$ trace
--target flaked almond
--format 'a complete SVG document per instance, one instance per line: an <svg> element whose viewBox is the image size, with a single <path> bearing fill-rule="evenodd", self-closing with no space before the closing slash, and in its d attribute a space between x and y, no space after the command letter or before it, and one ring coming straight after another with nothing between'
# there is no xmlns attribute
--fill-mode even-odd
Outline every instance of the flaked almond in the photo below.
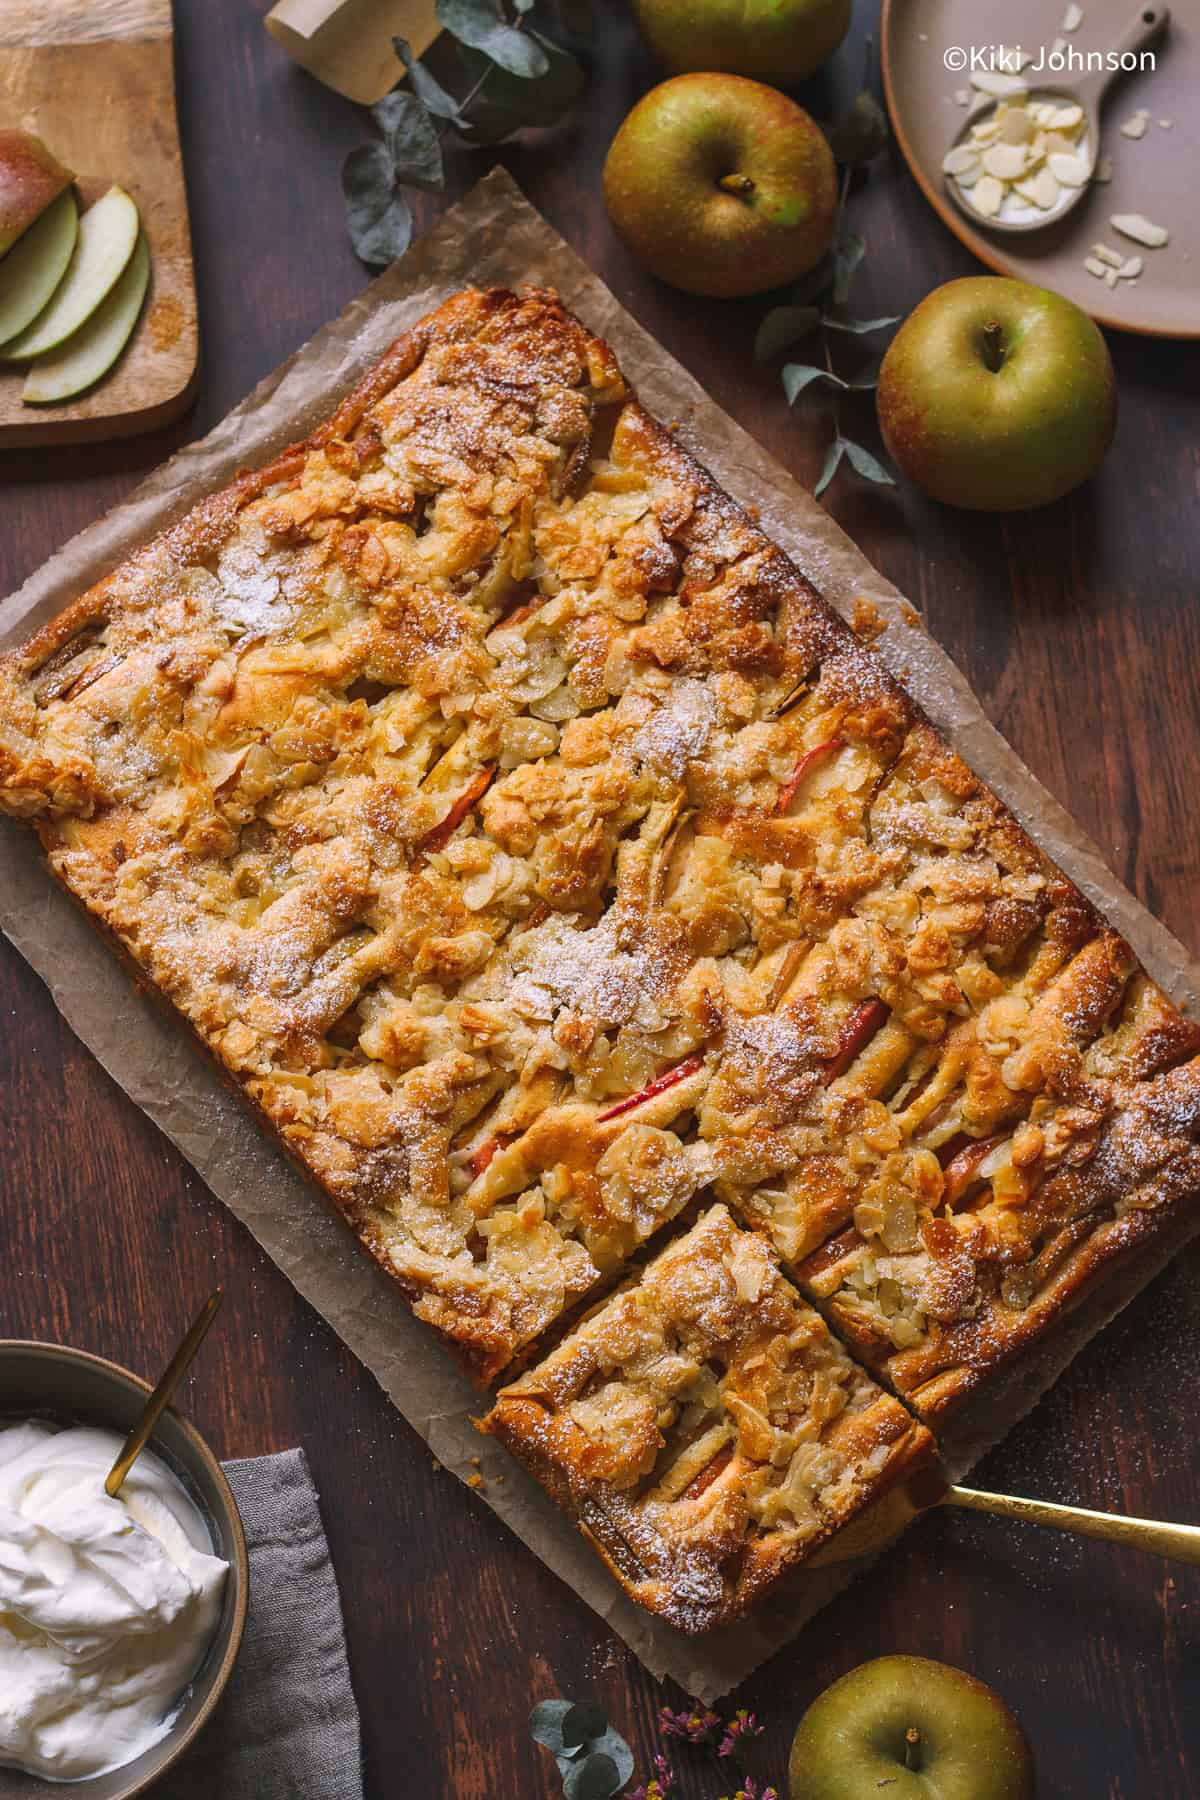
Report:
<svg viewBox="0 0 1200 1800"><path fill-rule="evenodd" d="M1003 182L1011 182L1021 177L1026 170L1026 154L1024 145L1000 142L985 148L982 155L982 163L985 172Z"/></svg>
<svg viewBox="0 0 1200 1800"><path fill-rule="evenodd" d="M1089 255L1084 261L1084 267L1087 272L1098 279L1104 279L1109 270L1108 266L1093 255Z"/></svg>
<svg viewBox="0 0 1200 1800"><path fill-rule="evenodd" d="M1165 228L1152 222L1140 214L1123 214L1110 217L1110 226L1120 234L1150 248L1162 247L1169 242L1169 233Z"/></svg>
<svg viewBox="0 0 1200 1800"><path fill-rule="evenodd" d="M1004 114L1000 121L999 141L1008 145L1022 145L1031 141L1035 135L1035 125L1027 110L1019 107L1009 107L1004 110Z"/></svg>
<svg viewBox="0 0 1200 1800"><path fill-rule="evenodd" d="M955 176L961 176L974 169L978 171L982 166L979 152L971 144L960 144L953 146L943 159L942 168L945 173Z"/></svg>
<svg viewBox="0 0 1200 1800"><path fill-rule="evenodd" d="M1065 12L1061 24L1061 31L1069 34L1075 32L1083 21L1084 15L1083 9L1072 0Z"/></svg>
<svg viewBox="0 0 1200 1800"><path fill-rule="evenodd" d="M1118 271L1119 277L1124 280L1134 280L1143 272L1144 260L1141 256L1133 256L1122 263Z"/></svg>
<svg viewBox="0 0 1200 1800"><path fill-rule="evenodd" d="M1123 265L1124 259L1121 253L1102 243L1096 243L1091 246L1091 254L1107 267L1119 268Z"/></svg>
<svg viewBox="0 0 1200 1800"><path fill-rule="evenodd" d="M1063 131L1073 130L1082 124L1084 117L1083 108L1077 104L1072 103L1065 106L1055 108L1052 116L1046 122L1055 129Z"/></svg>
<svg viewBox="0 0 1200 1800"><path fill-rule="evenodd" d="M1128 138L1138 140L1145 135L1147 119L1141 114L1136 114L1121 123L1119 128L1121 133Z"/></svg>
<svg viewBox="0 0 1200 1800"><path fill-rule="evenodd" d="M1009 98L1027 93L1027 84L1020 76L988 71L981 71L971 75L971 85L979 91L997 98Z"/></svg>
<svg viewBox="0 0 1200 1800"><path fill-rule="evenodd" d="M1086 156L1070 155L1055 153L1048 157L1048 166L1055 179L1061 186L1080 187L1087 183L1090 172L1090 165Z"/></svg>
<svg viewBox="0 0 1200 1800"><path fill-rule="evenodd" d="M1116 287L1119 276L1119 271L1113 268L1107 268L1104 273L1104 279L1107 287L1111 289Z"/></svg>
<svg viewBox="0 0 1200 1800"><path fill-rule="evenodd" d="M982 174L968 193L972 207L983 216L994 217L999 213L1004 197L1005 188L1002 182L993 175Z"/></svg>
<svg viewBox="0 0 1200 1800"><path fill-rule="evenodd" d="M1044 211L1050 210L1058 201L1061 190L1059 184L1048 167L1042 167L1029 176L1014 183L1014 192L1022 198Z"/></svg>

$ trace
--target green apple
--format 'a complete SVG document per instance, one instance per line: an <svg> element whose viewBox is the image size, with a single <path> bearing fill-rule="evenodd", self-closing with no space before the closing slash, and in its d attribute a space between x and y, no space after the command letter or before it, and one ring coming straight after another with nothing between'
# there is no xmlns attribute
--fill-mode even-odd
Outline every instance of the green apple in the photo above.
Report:
<svg viewBox="0 0 1200 1800"><path fill-rule="evenodd" d="M786 88L812 74L839 46L851 22L852 0L634 0L634 11L644 39L655 56L673 73L701 70L724 71Z"/></svg>
<svg viewBox="0 0 1200 1800"><path fill-rule="evenodd" d="M796 279L821 259L833 236L837 171L825 136L806 112L778 90L731 74L696 73L678 76L654 88L633 108L613 140L602 175L605 199L614 227L634 255L659 278L690 293L723 297L756 293Z"/></svg>
<svg viewBox="0 0 1200 1800"><path fill-rule="evenodd" d="M0 355L9 360L32 359L57 348L88 319L116 283L133 254L140 228L137 205L123 189L114 186L83 214L74 250L65 275L47 306L27 328L0 348Z"/></svg>
<svg viewBox="0 0 1200 1800"><path fill-rule="evenodd" d="M6 252L73 180L73 176L35 135L19 130L1 130L0 135L0 257Z"/></svg>
<svg viewBox="0 0 1200 1800"><path fill-rule="evenodd" d="M903 324L888 349L880 371L877 400L881 432L896 463L923 491L949 504L976 510L1011 511L1046 505L1071 491L1097 469L1109 446L1115 429L1116 399L1113 366L1101 332L1084 311L1063 296L1021 281L994 277L972 277L949 282L926 297Z"/></svg>
<svg viewBox="0 0 1200 1800"><path fill-rule="evenodd" d="M123 350L137 322L149 283L150 259L144 235L139 235L133 254L123 272L100 305L60 349L38 360L24 382L21 399L27 404L53 404L67 400L93 386L110 369Z"/></svg>
<svg viewBox="0 0 1200 1800"><path fill-rule="evenodd" d="M824 1691L803 1716L793 1742L789 1770L791 1800L877 1800L885 1792L889 1800L1031 1800L1034 1791L1032 1758L1023 1730L999 1694L961 1670L920 1657L893 1654L859 1666Z"/></svg>
<svg viewBox="0 0 1200 1800"><path fill-rule="evenodd" d="M27 230L0 263L0 345L23 330L44 309L60 283L70 261L78 233L78 210L72 190L62 192Z"/></svg>

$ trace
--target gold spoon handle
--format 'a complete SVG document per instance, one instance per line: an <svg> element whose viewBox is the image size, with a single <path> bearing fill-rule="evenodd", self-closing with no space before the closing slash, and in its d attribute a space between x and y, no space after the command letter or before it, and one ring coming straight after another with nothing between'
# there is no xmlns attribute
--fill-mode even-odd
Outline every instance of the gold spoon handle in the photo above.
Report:
<svg viewBox="0 0 1200 1800"><path fill-rule="evenodd" d="M1097 1512L1087 1509L951 1486L944 1494L940 1503L1039 1525L1133 1547L1200 1567L1200 1526L1163 1522Z"/></svg>
<svg viewBox="0 0 1200 1800"><path fill-rule="evenodd" d="M104 1483L104 1492L115 1497L126 1478L132 1465L147 1443L162 1413L169 1404L180 1381L196 1354L214 1320L223 1298L223 1288L218 1288L205 1303L189 1328L127 1437Z"/></svg>

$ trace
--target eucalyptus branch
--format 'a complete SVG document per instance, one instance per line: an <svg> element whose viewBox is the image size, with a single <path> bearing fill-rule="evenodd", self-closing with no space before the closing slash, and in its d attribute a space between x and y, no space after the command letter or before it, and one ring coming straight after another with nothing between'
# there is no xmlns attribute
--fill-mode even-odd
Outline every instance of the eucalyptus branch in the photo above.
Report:
<svg viewBox="0 0 1200 1800"><path fill-rule="evenodd" d="M852 317L847 309L855 276L867 253L863 237L844 228L854 169L866 166L879 155L887 143L887 122L873 94L864 86L846 116L827 135L841 168L830 252L795 288L785 304L771 309L762 320L755 342L755 357L763 361L816 333L816 360L810 363L788 362L781 369L781 382L790 407L809 387L824 386L830 395L833 433L814 492L821 496L845 459L858 474L874 482L893 485L893 478L871 451L843 434L841 404L843 395L874 390L878 369L877 362L847 378L837 371L834 336L862 336L886 329L900 322L894 317L862 319Z"/></svg>
<svg viewBox="0 0 1200 1800"><path fill-rule="evenodd" d="M382 266L400 256L412 237L412 215L405 187L440 193L445 187L445 150L452 145L483 146L498 143L522 129L547 127L557 123L579 96L584 84L583 69L569 50L550 35L550 11L561 17L569 35L583 35L590 27L589 0L511 0L512 17L505 10L505 0L435 0L438 19L453 46L468 88L460 100L437 80L401 38L393 40L406 80L370 109L381 137L350 152L342 169L347 222L355 252L370 266Z"/></svg>

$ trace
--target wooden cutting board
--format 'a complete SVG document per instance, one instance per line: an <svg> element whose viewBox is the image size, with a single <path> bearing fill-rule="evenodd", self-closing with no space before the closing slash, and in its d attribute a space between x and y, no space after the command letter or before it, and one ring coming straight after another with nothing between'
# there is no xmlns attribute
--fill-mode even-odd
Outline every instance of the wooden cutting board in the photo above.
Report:
<svg viewBox="0 0 1200 1800"><path fill-rule="evenodd" d="M197 313L186 196L176 112L170 0L0 0L0 126L33 130L61 160L77 172L80 201L86 207L116 181L138 202L152 257L151 287L135 334L116 368L81 398L56 407L28 407L21 402L22 375L0 366L0 448L124 437L165 424L184 410L195 392L198 357Z"/></svg>

